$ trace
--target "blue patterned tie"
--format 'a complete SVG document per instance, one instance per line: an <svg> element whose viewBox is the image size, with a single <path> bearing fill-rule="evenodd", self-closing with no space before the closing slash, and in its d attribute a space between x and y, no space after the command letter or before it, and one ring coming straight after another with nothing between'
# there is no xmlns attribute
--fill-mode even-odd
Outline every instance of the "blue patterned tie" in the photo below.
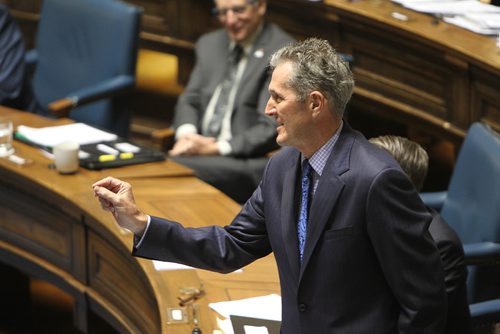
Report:
<svg viewBox="0 0 500 334"><path fill-rule="evenodd" d="M301 202L298 223L298 230L299 252L300 262L302 262L305 242L307 233L308 211L309 198L311 187L311 167L307 159L304 159L302 166L301 195Z"/></svg>

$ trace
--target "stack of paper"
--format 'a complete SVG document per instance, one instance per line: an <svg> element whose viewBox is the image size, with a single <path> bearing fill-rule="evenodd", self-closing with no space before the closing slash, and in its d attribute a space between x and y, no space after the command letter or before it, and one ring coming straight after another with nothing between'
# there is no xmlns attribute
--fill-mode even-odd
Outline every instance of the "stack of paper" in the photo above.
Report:
<svg viewBox="0 0 500 334"><path fill-rule="evenodd" d="M496 35L500 33L500 13L471 13L460 16L448 17L443 18L444 21L456 25L474 32L479 34L488 35Z"/></svg>
<svg viewBox="0 0 500 334"><path fill-rule="evenodd" d="M484 3L477 0L391 0L401 5L406 8L420 12L442 17L445 22L450 23L480 34L489 35L497 35L500 31L500 7Z"/></svg>
<svg viewBox="0 0 500 334"><path fill-rule="evenodd" d="M24 139L34 144L41 146L50 148L64 141L76 141L81 145L117 140L117 135L103 131L83 123L72 123L65 125L55 126L40 128L34 128L22 125L18 126L16 134L16 137L20 136Z"/></svg>

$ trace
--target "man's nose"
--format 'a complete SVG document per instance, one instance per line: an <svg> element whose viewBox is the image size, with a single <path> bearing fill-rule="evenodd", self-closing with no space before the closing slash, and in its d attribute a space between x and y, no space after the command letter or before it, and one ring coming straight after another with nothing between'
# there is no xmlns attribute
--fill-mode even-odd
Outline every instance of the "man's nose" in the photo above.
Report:
<svg viewBox="0 0 500 334"><path fill-rule="evenodd" d="M232 9L228 9L226 15L226 25L229 26L230 26L236 23L237 21L237 16L233 11Z"/></svg>
<svg viewBox="0 0 500 334"><path fill-rule="evenodd" d="M265 114L269 116L270 116L274 115L276 111L271 99L269 99L266 105L265 110Z"/></svg>

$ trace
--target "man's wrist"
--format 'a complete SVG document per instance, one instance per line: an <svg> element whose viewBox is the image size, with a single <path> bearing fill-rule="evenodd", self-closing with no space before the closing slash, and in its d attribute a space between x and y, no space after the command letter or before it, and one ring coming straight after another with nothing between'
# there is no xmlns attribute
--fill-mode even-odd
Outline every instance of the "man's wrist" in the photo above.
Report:
<svg viewBox="0 0 500 334"><path fill-rule="evenodd" d="M232 148L229 142L224 140L219 140L221 141L217 141L217 147L220 155L226 156L232 153Z"/></svg>
<svg viewBox="0 0 500 334"><path fill-rule="evenodd" d="M143 214L145 213L140 212L137 216L136 218L139 223L135 225L134 231L132 231L137 237L141 238L144 234L149 224L150 219L149 215Z"/></svg>
<svg viewBox="0 0 500 334"><path fill-rule="evenodd" d="M150 225L151 217L148 215L146 215L147 219L146 223L140 234L134 232L135 240L135 248L138 248L141 244L148 230Z"/></svg>
<svg viewBox="0 0 500 334"><path fill-rule="evenodd" d="M181 138L189 134L195 134L197 133L197 129L195 125L187 123L185 124L183 124L178 127L177 127L175 135L176 140Z"/></svg>

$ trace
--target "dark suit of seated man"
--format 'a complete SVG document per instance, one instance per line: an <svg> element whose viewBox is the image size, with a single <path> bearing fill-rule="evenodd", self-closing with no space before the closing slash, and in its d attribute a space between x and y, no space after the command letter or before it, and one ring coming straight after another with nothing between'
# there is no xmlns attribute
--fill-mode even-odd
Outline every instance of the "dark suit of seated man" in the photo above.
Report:
<svg viewBox="0 0 500 334"><path fill-rule="evenodd" d="M0 105L2 105L26 111L36 111L36 102L31 87L25 64L25 49L22 35L15 21L11 16L6 6L0 3Z"/></svg>
<svg viewBox="0 0 500 334"><path fill-rule="evenodd" d="M434 209L428 208L431 213L433 218L429 227L429 231L435 242L439 250L445 275L445 283L448 300L448 311L445 334L467 334L472 333L472 330L466 290L467 269L465 265L464 253L462 244L457 234L441 217ZM370 142L390 153L400 164L403 170L414 184L417 190L420 191L422 187L427 173L429 157L426 151L417 143L406 138L395 136L382 136L369 139Z"/></svg>
<svg viewBox="0 0 500 334"><path fill-rule="evenodd" d="M264 22L266 7L266 0L216 0L214 11L224 28L204 35L196 43L196 63L185 91L180 97L175 110L174 125L176 129L176 142L170 153L174 160L192 168L198 177L222 191L240 203L248 199L258 184L267 160L266 154L277 148L275 122L264 114L265 106L269 96L267 89L270 79L268 68L268 60L273 51L294 40L276 25ZM242 48L236 60L227 58L236 45ZM232 61L236 63L229 78L225 74ZM223 86L229 86L228 91Z"/></svg>

